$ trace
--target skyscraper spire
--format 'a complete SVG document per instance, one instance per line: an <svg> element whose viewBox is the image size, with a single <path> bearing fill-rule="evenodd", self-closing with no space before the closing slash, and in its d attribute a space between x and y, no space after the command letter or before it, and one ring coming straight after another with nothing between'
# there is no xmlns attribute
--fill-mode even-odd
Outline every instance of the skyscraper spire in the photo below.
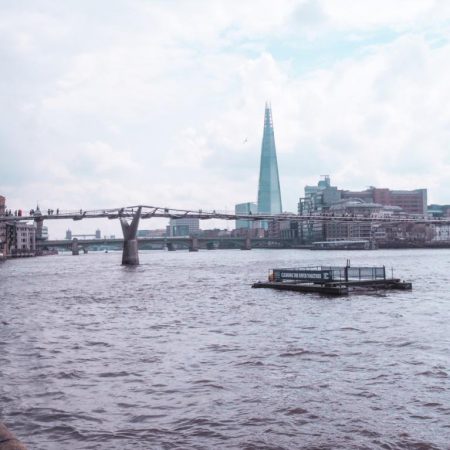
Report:
<svg viewBox="0 0 450 450"><path fill-rule="evenodd" d="M258 192L258 213L280 214L282 210L281 196L278 169L275 143L271 107L269 102L266 102L265 108L264 129L261 151L260 170Z"/></svg>

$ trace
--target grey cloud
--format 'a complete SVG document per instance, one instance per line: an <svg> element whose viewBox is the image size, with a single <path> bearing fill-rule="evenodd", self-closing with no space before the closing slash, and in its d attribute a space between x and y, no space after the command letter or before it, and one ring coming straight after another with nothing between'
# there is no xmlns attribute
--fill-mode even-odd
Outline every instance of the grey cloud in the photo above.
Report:
<svg viewBox="0 0 450 450"><path fill-rule="evenodd" d="M237 195L251 199L255 197L261 139L263 105L268 96L273 102L279 164L285 209L293 209L306 179L316 179L320 173L336 173L345 185L359 184L369 177L385 180L424 174L424 183L440 180L435 189L448 192L441 175L448 156L449 91L447 77L450 46L430 47L425 38L409 35L388 45L371 43L370 51L347 54L326 70L315 66L298 77L284 61L296 62L300 56L287 44L282 55L265 51L274 40L275 30L280 43L292 30L283 33L284 26L327 36L337 23L323 2L310 1L300 3L292 16L292 2L264 3L237 2L230 9L227 2L57 2L47 1L2 3L0 22L0 58L3 64L0 76L0 157L8 162L0 167L0 191L22 203L34 204L36 196L60 205L100 206L142 199L155 203L200 205L217 201L233 205ZM197 161L183 160L183 152L201 143ZM189 127L195 130L194 138L182 132ZM353 25L339 31L354 34ZM315 49L313 42L305 42L312 54ZM410 151L413 156L400 168L401 159L407 159ZM429 143L418 133L422 126ZM412 135L410 140L402 138L401 133ZM427 167L426 158L437 161ZM249 144L240 145L247 136Z"/></svg>

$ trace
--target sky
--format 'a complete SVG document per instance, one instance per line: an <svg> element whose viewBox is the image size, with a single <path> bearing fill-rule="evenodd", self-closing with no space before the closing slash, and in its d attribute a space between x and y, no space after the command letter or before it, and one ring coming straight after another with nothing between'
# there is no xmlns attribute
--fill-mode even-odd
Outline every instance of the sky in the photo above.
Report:
<svg viewBox="0 0 450 450"><path fill-rule="evenodd" d="M99 209L139 204L196 209L233 210L236 203L256 201L265 101L272 105L283 205L284 210L294 212L306 184L316 184L321 175L329 174L333 184L345 189L362 189L372 186L400 189L428 188L429 203L450 203L450 1L444 0L96 0L0 0L0 194L7 197L8 208L29 210L39 204L42 209ZM120 234L116 221L48 222L51 238L63 237L66 229L82 233L100 228L103 234ZM165 226L166 221L151 220L140 225L145 229Z"/></svg>

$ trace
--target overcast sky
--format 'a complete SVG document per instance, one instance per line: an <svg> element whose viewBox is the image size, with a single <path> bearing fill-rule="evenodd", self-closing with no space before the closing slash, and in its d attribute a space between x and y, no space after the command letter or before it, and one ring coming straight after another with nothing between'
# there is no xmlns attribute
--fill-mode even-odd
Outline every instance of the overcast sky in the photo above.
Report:
<svg viewBox="0 0 450 450"><path fill-rule="evenodd" d="M370 185L400 189L428 188L429 202L450 203L450 1L444 0L216 0L121 0L29 0L0 0L0 190L12 209L35 207L37 200L43 209L88 209L140 204L199 209L233 209L235 202L256 201L259 159L265 100L271 100L284 210L296 211L298 198L307 184L316 184L321 174L330 174L333 183L343 188L363 189ZM68 226L75 231L93 231L98 226L107 234L120 229L110 221L88 222L49 224L52 237L61 237ZM156 228L165 222L145 222L141 228Z"/></svg>

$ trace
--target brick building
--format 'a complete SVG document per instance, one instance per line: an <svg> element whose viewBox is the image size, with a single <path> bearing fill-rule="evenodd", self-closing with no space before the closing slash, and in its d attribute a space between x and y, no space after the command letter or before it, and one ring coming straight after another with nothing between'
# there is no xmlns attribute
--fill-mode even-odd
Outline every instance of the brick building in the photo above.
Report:
<svg viewBox="0 0 450 450"><path fill-rule="evenodd" d="M418 214L423 215L427 214L427 189L403 190L392 190L385 188L380 188L370 187L369 189L362 191L355 191L341 190L341 199L359 198L365 202L376 203L387 206L397 206L403 209L404 212L411 214Z"/></svg>

